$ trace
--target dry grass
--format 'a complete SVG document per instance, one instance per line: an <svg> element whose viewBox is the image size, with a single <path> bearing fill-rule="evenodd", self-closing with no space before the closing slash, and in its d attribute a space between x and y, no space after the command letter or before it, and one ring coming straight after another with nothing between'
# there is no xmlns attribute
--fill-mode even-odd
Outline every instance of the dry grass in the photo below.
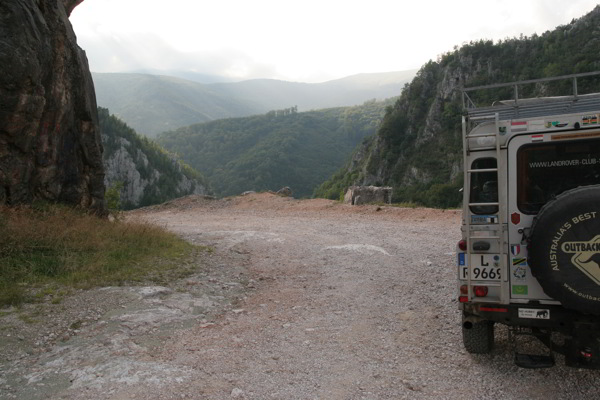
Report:
<svg viewBox="0 0 600 400"><path fill-rule="evenodd" d="M112 222L63 206L44 204L36 207L0 208L0 305L18 304L32 299L30 288L51 283L83 288L102 285L115 285L143 280L149 277L163 277L163 271L178 267L176 261L190 254L193 247L173 234L153 225L137 223Z"/></svg>

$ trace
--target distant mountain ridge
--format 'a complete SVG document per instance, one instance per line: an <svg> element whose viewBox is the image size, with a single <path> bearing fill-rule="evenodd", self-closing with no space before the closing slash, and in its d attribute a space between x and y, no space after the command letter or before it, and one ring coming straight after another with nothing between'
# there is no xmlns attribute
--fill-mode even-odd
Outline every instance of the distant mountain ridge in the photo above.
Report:
<svg viewBox="0 0 600 400"><path fill-rule="evenodd" d="M241 81L238 79L234 79L223 76L202 73L193 71L177 70L161 70L149 68L140 69L131 71L125 71L128 73L144 74L155 75L168 76L187 80L203 84L234 82Z"/></svg>
<svg viewBox="0 0 600 400"><path fill-rule="evenodd" d="M248 116L265 113L271 110L297 106L299 112L326 108L359 105L370 99L385 99L399 95L404 85L415 76L417 70L357 75L321 83L307 83L291 82L269 79L259 79L237 82L228 82L205 84L170 76L133 73L93 73L98 106L105 107L141 134L152 137L159 133L194 124L225 118Z"/></svg>

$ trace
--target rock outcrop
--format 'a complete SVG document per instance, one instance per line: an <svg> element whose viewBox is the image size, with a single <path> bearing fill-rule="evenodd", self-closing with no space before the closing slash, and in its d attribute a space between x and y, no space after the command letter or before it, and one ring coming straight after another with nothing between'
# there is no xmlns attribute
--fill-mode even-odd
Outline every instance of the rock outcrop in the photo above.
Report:
<svg viewBox="0 0 600 400"><path fill-rule="evenodd" d="M195 194L206 195L210 193L204 184L196 179L187 176L178 160L171 158L166 171L163 161L161 170L148 159L148 155L141 149L132 149L131 143L123 138L118 138L119 147L105 156L104 164L106 173L105 180L106 187L111 187L118 183L123 184L120 194L124 208L128 209L155 204L174 198Z"/></svg>
<svg viewBox="0 0 600 400"><path fill-rule="evenodd" d="M93 84L85 52L80 49L68 17L73 9L82 0L1 0L0 6L0 204L12 205L31 202L38 199L67 203L104 212L104 176L101 139L98 131L97 110Z"/></svg>
<svg viewBox="0 0 600 400"><path fill-rule="evenodd" d="M105 171L105 184L107 188L121 187L120 192L120 200L122 208L129 209L161 203L175 198L193 194L208 195L210 191L202 175L197 171L179 161L175 156L167 152L154 142L139 135L125 123L109 113L107 109L99 108L98 112L102 141L104 147L103 160Z"/></svg>

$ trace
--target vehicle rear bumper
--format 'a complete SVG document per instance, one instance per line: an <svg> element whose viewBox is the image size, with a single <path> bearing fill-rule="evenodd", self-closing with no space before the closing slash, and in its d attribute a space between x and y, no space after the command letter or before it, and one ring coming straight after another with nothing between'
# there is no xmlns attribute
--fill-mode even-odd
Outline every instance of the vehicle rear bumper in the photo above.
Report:
<svg viewBox="0 0 600 400"><path fill-rule="evenodd" d="M463 303L463 324L468 321L475 322L486 320L504 324L509 326L530 329L533 335L539 338L547 337L549 342L545 343L552 351L559 352L565 356L565 364L570 367L594 369L600 369L600 316L587 315L566 309L559 305L527 304L513 304L505 305L494 303ZM551 332L558 332L566 336L564 344L558 345L550 340Z"/></svg>
<svg viewBox="0 0 600 400"><path fill-rule="evenodd" d="M588 328L600 333L600 316L588 315L582 314L575 311L566 309L559 305L531 304L508 304L486 303L463 303L463 311L468 315L472 316L477 319L492 321L512 326L517 326L533 328L548 329L569 334L575 329Z"/></svg>

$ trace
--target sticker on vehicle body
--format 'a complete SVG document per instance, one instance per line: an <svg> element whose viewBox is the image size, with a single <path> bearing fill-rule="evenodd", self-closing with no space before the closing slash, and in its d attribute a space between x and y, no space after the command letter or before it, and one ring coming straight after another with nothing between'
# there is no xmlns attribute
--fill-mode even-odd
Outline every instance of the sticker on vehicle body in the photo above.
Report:
<svg viewBox="0 0 600 400"><path fill-rule="evenodd" d="M529 130L532 131L536 130L540 130L544 129L545 125L545 121L543 120L533 120L529 121Z"/></svg>
<svg viewBox="0 0 600 400"><path fill-rule="evenodd" d="M511 122L511 131L512 133L523 132L528 130L528 125L527 121L514 121L516 122Z"/></svg>
<svg viewBox="0 0 600 400"><path fill-rule="evenodd" d="M518 256L520 254L521 250L521 246L517 244L513 245L511 245L511 254L514 256Z"/></svg>
<svg viewBox="0 0 600 400"><path fill-rule="evenodd" d="M583 115L582 120L583 125L597 124L598 122L598 116L597 114L595 115L584 116Z"/></svg>
<svg viewBox="0 0 600 400"><path fill-rule="evenodd" d="M558 127L559 128L564 127L568 125L568 122L554 121L547 121L546 124L546 128Z"/></svg>
<svg viewBox="0 0 600 400"><path fill-rule="evenodd" d="M525 279L527 275L527 269L523 266L518 266L514 269L513 273L513 277L517 280L521 281L525 280Z"/></svg>
<svg viewBox="0 0 600 400"><path fill-rule="evenodd" d="M515 266L523 266L527 265L527 260L528 259L520 257L522 258L513 258L512 261L512 265Z"/></svg>
<svg viewBox="0 0 600 400"><path fill-rule="evenodd" d="M498 222L498 216L496 215L472 215L471 218L471 224L494 224Z"/></svg>
<svg viewBox="0 0 600 400"><path fill-rule="evenodd" d="M574 254L571 260L574 266L575 266L597 284L600 285L600 265L598 262L600 251L600 235L596 235L592 240L588 241L563 242L561 248L562 252L568 254ZM595 212L593 212L595 218Z"/></svg>
<svg viewBox="0 0 600 400"><path fill-rule="evenodd" d="M528 286L526 285L512 285L512 294L515 295L528 295Z"/></svg>
<svg viewBox="0 0 600 400"><path fill-rule="evenodd" d="M520 318L533 319L540 319L549 320L550 318L550 310L548 309L535 309L519 308L518 311L518 317Z"/></svg>
<svg viewBox="0 0 600 400"><path fill-rule="evenodd" d="M514 225L518 225L520 223L521 215L519 213L515 212L511 214L511 221Z"/></svg>
<svg viewBox="0 0 600 400"><path fill-rule="evenodd" d="M556 134L551 137L551 140L563 140L567 139L584 138L589 138L596 137L600 136L600 132L595 131L597 132L582 132L563 134Z"/></svg>

